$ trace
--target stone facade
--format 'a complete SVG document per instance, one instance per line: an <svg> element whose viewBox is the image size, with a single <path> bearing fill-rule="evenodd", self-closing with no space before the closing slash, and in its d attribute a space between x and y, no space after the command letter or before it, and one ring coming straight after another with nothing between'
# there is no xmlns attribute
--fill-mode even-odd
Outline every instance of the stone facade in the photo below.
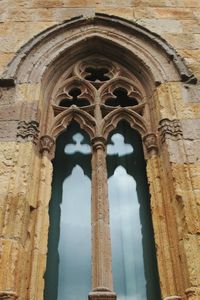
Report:
<svg viewBox="0 0 200 300"><path fill-rule="evenodd" d="M145 157L147 161L147 174L150 187L152 215L162 296L164 300L200 300L200 162L200 88L198 82L200 78L200 2L196 0L149 0L91 1L49 0L44 1L2 0L0 8L0 37L1 41L0 58L0 193L0 299L43 300L44 276L46 262L48 226L48 206L51 193L52 165L51 161L54 155L56 137L75 119L89 135L93 146L93 170L101 160L101 180L93 178L99 182L105 180L104 153L105 141L110 130L116 127L119 120L124 119L142 135ZM77 80L70 86L80 84L81 71L88 55L96 55L97 52L114 61L121 64L120 69L130 66L126 81L121 79L112 83L111 87L100 92L102 101L111 94L116 86L124 86L129 94L137 92L141 95L138 110L122 109L106 114L101 124L97 127L91 112L83 111L73 106L61 112L56 99L59 89L65 87L66 70L77 64L76 71ZM89 298L114 299L115 295L112 291L112 277L109 264L105 266L103 252L110 253L108 239L104 238L102 250L96 249L97 258L93 262L93 290L90 294ZM98 186L93 185L93 196L106 209L105 197L95 195ZM104 265L105 277L98 273L98 264ZM88 97L95 91L88 86ZM98 288L98 285L104 285L105 289Z"/></svg>

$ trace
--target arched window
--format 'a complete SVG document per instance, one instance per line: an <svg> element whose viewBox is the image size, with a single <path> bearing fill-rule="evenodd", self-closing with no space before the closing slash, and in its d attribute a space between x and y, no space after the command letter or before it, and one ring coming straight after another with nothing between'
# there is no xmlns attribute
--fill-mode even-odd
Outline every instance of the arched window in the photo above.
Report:
<svg viewBox="0 0 200 300"><path fill-rule="evenodd" d="M88 138L82 130L74 123L70 125L67 131L60 135L57 142L56 153L54 163L54 169L52 193L52 199L50 203L50 220L48 256L46 276L46 280L45 299L52 300L70 299L74 300L88 294L91 289L91 153Z"/></svg>
<svg viewBox="0 0 200 300"><path fill-rule="evenodd" d="M16 167L6 161L5 165L11 168L11 176L7 176L3 190L7 193L2 206L2 259L6 276L2 276L0 297L12 299L43 299L44 275L46 268L47 240L49 228L49 201L51 197L52 169L52 160L54 156L56 140L62 138L62 132L69 134L69 126L75 121L83 131L77 133L88 136L91 149L91 176L87 175L86 169L79 164L73 168L62 166L69 174L65 173L66 179L60 185L62 189L75 177L76 171L88 185L91 180L91 200L92 236L91 257L92 270L90 276L92 280L89 296L91 300L115 299L115 289L120 297L120 291L114 288L112 282L116 286L114 266L112 275L112 258L110 236L109 217L109 203L111 212L110 217L112 223L112 199L108 195L108 181L121 174L130 184L129 190L138 188L137 179L125 166L120 164L110 173L108 164L109 156L107 150L108 145L113 146L116 141L116 136L111 139L115 129L123 120L140 135L143 148L151 197L151 213L153 222L162 298L176 300L193 297L198 293L195 282L191 283L191 278L197 278L198 268L188 268L196 253L191 250L188 234L196 232L199 224L196 196L192 191L192 181L190 163L194 161L184 137L190 117L194 117L192 110L188 112L189 102L198 99L199 92L197 80L174 48L165 39L136 23L114 16L96 14L92 17L76 17L48 28L41 32L21 47L6 68L0 80L2 103L11 107L7 116L12 127L3 126L2 133L4 141L18 141L12 144L13 161L17 162ZM80 135L69 141L69 146L81 143ZM144 254L144 278L146 275L145 260L148 256L142 243ZM134 147L122 133L121 141ZM135 206L141 215L142 207L139 200ZM6 157L12 157L6 142ZM60 200L62 208L70 202ZM57 202L52 199L51 206ZM188 203L188 192L191 199ZM111 227L111 240L113 235Z"/></svg>
<svg viewBox="0 0 200 300"><path fill-rule="evenodd" d="M150 209L149 195L145 170L145 163L141 141L139 134L144 135L146 126L143 116L146 112L144 89L138 80L127 69L115 62L111 61L100 55L93 55L72 66L55 86L52 99L52 106L57 119L61 118L68 129L58 137L54 162L53 188L50 210L49 250L46 277L45 300L63 299L74 300L86 297L92 286L92 291L88 297L94 300L98 293L115 300L117 292L118 300L160 300L160 293ZM90 262L92 262L92 272L90 272ZM89 245L92 237L92 247ZM77 122L83 129L78 128ZM74 119L77 123L70 122Z"/></svg>

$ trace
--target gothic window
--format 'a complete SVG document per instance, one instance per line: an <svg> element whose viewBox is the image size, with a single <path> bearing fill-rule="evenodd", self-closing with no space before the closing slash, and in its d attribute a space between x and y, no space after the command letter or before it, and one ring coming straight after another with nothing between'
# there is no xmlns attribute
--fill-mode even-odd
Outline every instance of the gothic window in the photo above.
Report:
<svg viewBox="0 0 200 300"><path fill-rule="evenodd" d="M141 139L139 134L144 135L146 130L144 117L147 113L147 109L144 90L135 76L126 68L101 56L94 55L86 59L78 62L69 69L55 85L52 98L52 107L55 120L54 135L62 133L57 140L56 153L54 161L54 171L53 188L50 212L49 246L45 296L45 300L74 300L89 296L90 299L95 299L97 292L111 299L116 299L116 293L119 300L160 300L160 293L150 212L150 204Z"/></svg>

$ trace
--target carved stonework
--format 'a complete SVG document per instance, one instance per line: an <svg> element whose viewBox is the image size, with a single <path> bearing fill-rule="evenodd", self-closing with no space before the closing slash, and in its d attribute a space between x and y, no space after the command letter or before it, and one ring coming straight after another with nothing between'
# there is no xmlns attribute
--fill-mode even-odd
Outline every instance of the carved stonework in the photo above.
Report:
<svg viewBox="0 0 200 300"><path fill-rule="evenodd" d="M4 292L0 292L0 300L16 300L18 298L15 292L3 291Z"/></svg>
<svg viewBox="0 0 200 300"><path fill-rule="evenodd" d="M55 143L54 139L48 135L45 135L41 137L40 140L40 150L43 154L46 150L47 153L51 153Z"/></svg>
<svg viewBox="0 0 200 300"><path fill-rule="evenodd" d="M177 140L181 139L181 138L183 134L181 126L180 121L176 119L174 120L170 120L166 118L167 119L162 119L159 124L159 130L162 143L163 142L165 142L166 138L169 138L173 140Z"/></svg>
<svg viewBox="0 0 200 300"><path fill-rule="evenodd" d="M55 138L65 129L72 120L77 121L80 126L93 138L97 135L101 135L106 139L110 131L114 129L121 120L125 120L142 135L147 134L147 125L143 116L146 104L145 99L145 92L142 85L136 77L128 72L124 67L115 62L111 61L100 55L92 55L83 61L79 61L73 65L67 71L55 85L51 102L54 115L53 123L51 129L52 137Z"/></svg>
<svg viewBox="0 0 200 300"><path fill-rule="evenodd" d="M179 296L170 296L163 299L164 300L180 300L183 298Z"/></svg>
<svg viewBox="0 0 200 300"><path fill-rule="evenodd" d="M200 288L198 287L192 287L187 289L186 289L185 293L190 300L190 297L200 297ZM196 298L194 299L198 299L200 298Z"/></svg>
<svg viewBox="0 0 200 300"><path fill-rule="evenodd" d="M91 300L116 300L117 297L116 294L110 291L103 290L101 291L94 291L90 293L89 292L88 299Z"/></svg>
<svg viewBox="0 0 200 300"><path fill-rule="evenodd" d="M17 137L18 141L33 141L31 142L36 143L38 139L39 129L38 130L39 123L36 121L32 121L28 122L24 121L19 121L17 128Z"/></svg>
<svg viewBox="0 0 200 300"><path fill-rule="evenodd" d="M104 151L106 146L106 141L104 137L100 136L96 136L98 137L93 138L91 142L92 142L93 149L98 150L96 149L102 148Z"/></svg>
<svg viewBox="0 0 200 300"><path fill-rule="evenodd" d="M157 141L157 137L154 133L150 133L148 134L143 137L143 141L146 149L147 151L147 153L149 153L153 151L156 151L157 153L158 149Z"/></svg>
<svg viewBox="0 0 200 300"><path fill-rule="evenodd" d="M182 166L175 158L174 163L170 163L169 147L162 147L159 155L148 155L157 151L157 132L154 126L158 124L160 115L170 118L161 120L159 130L162 142L168 139L179 139L182 135L180 122L174 119L178 110L180 118L199 118L197 103L191 105L190 101L198 102L200 89L189 86L198 81L186 66L193 63L191 52L182 50L186 59L182 59L173 48L163 38L138 24L118 17L98 14L93 17L76 17L48 28L31 38L17 52L6 68L5 64L11 55L3 57L3 67L5 71L0 80L1 97L2 125L5 129L4 120L8 114L15 135L17 115L22 115L26 105L31 107L26 109L27 116L21 119L28 121L29 112L32 120L37 112L41 116L40 126L41 130L40 149L45 155L39 156L33 147L29 147L31 143L1 143L1 195L0 216L9 221L3 230L7 241L3 237L0 252L4 254L1 260L0 293L0 300L17 300L16 294L11 292L15 286L19 300L43 300L44 276L48 234L48 204L51 192L52 165L49 159L54 151L56 137L65 130L71 122L76 122L90 137L93 147L92 160L93 232L92 261L92 290L89 296L89 300L115 300L116 296L112 291L111 255L109 229L109 208L107 196L106 139L122 120L126 122L143 137L144 148L148 158L147 163L148 179L151 197L151 209L154 228L160 284L163 300L181 300L180 296L172 296L178 293L185 300L200 300L200 291L193 287L185 291L188 286L200 283L198 269L199 253L198 249L199 235L198 227L193 225L198 223L198 198L199 194L198 183L198 159L189 164L187 160ZM38 124L24 121L18 123L17 138L21 141L36 141L38 134ZM12 30L6 30L3 42L8 49L11 44L9 34L13 33L14 25ZM193 150L189 148L192 141L188 138L182 148L188 147L189 158ZM9 104L14 103L19 107L23 102L27 102L18 112L13 105L13 113ZM183 98L181 94L181 81L187 82ZM23 191L25 195L23 201L18 203L18 196ZM19 34L19 42L29 37L25 34ZM162 14L168 13L167 7L162 9ZM180 36L180 40L184 43L186 36ZM10 192L15 196L10 202ZM192 147L198 148L198 140ZM194 70L198 75L198 65ZM27 212L27 222L23 212ZM50 15L55 16L49 7ZM17 221L12 223L13 215ZM3 225L0 221L0 231Z"/></svg>

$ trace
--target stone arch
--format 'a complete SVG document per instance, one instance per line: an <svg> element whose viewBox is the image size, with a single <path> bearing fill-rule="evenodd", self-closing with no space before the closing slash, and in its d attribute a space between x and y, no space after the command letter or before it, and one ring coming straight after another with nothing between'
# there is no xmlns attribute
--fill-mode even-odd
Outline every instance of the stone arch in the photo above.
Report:
<svg viewBox="0 0 200 300"><path fill-rule="evenodd" d="M78 17L50 28L39 34L21 48L7 67L0 82L1 86L15 87L17 89L25 85L25 95L33 100L37 100L32 108L24 101L20 115L17 136L25 140L36 142L39 133L36 125L40 123L40 149L43 154L39 156L39 151L36 152L37 168L32 166L33 170L37 169L39 179L34 189L34 195L37 195L38 204L34 228L35 232L31 248L32 253L30 271L32 280L28 283L29 291L28 299L42 299L43 278L45 262L40 269L39 264L41 258L45 260L48 228L47 221L44 227L44 220L48 218L48 202L50 198L52 170L49 154L54 144L54 138L66 128L68 124L73 118L87 129L92 138L93 132L91 128L85 126L83 120L87 116L76 112L76 108L72 108L70 113L62 113L54 119L53 112L49 107L53 89L56 82L61 78L66 68L89 55L100 54L119 63L141 83L145 97L149 102L159 84L175 82L193 84L197 82L195 76L190 72L182 59L170 45L160 37L135 23L111 16L100 14L96 14L94 18L88 19ZM183 267L180 258L185 259L179 248L179 234L177 229L171 235L171 229L176 227L176 214L171 203L176 196L163 171L164 166L167 165L170 173L168 149L162 143L166 135L176 136L176 128L181 136L180 121L171 119L167 116L162 120L155 110L155 101L159 100L159 94L144 116L145 122L133 112L128 118L126 108L112 115L116 124L122 119L127 119L133 126L137 125L143 136L143 140L147 153L147 166L152 202L152 213L156 240L160 279L163 299L184 299L187 280L187 275L182 271ZM13 294L13 299L22 292L23 288L19 284L6 293L8 299ZM106 142L100 137L101 141L94 141L95 147L101 147ZM41 239L45 237L42 248L39 253ZM91 116L87 117L92 126L94 122ZM172 101L169 90L165 95ZM160 141L159 131L163 137ZM40 292L37 287L38 283L41 288ZM163 120L168 121L163 124ZM16 270L17 275L20 270Z"/></svg>
<svg viewBox="0 0 200 300"><path fill-rule="evenodd" d="M120 108L110 113L104 118L104 122L102 124L102 130L103 134L107 139L107 137L112 130L115 129L120 121L124 120L128 122L132 128L136 129L136 130L141 136L142 137L149 133L148 127L144 119L139 115L136 112L127 110L126 108Z"/></svg>
<svg viewBox="0 0 200 300"><path fill-rule="evenodd" d="M63 55L67 50L69 56L69 49L76 48L72 54L75 55L81 50L80 57L85 55L84 53L93 43L94 52L103 51L109 52L109 48L115 46L118 48L116 52L111 54L116 56L122 53L120 50L126 50L126 54L131 54L131 48L134 48L134 60L136 57L136 67L140 63L144 69L150 72L156 82L175 80L191 83L196 83L196 79L184 63L182 59L170 45L162 38L158 35L149 31L136 23L125 20L121 18L104 14L96 14L94 18L86 19L82 16L74 18L61 24L53 26L39 34L32 39L19 50L14 58L9 64L3 75L2 80L13 80L20 83L27 82L37 82L41 80L45 72L53 62L55 68L56 63ZM101 44L102 39L104 42L104 49L102 49ZM73 32L73 38L70 37Z"/></svg>

